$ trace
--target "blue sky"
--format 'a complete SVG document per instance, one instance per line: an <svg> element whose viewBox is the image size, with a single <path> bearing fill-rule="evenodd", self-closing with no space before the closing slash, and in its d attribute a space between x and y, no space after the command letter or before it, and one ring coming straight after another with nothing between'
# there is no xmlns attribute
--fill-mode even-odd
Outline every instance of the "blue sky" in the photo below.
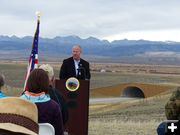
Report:
<svg viewBox="0 0 180 135"><path fill-rule="evenodd" d="M40 11L42 13L41 17L40 32L41 37L53 38L57 36L65 36L74 35L78 36L82 38L87 38L91 36L96 38L109 40L109 41L128 38L126 39L135 40L141 39L157 41L165 41L169 40L174 41L180 41L180 0L29 0L31 1L23 0L0 0L0 35L6 35L10 36L15 35L19 37L28 36L33 36L35 31L36 23L37 18L35 14L36 11Z"/></svg>

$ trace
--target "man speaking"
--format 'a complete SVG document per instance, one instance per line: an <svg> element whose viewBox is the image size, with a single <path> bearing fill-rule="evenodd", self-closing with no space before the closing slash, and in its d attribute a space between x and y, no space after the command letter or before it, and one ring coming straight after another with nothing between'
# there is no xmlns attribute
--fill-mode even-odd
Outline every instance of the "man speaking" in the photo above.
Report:
<svg viewBox="0 0 180 135"><path fill-rule="evenodd" d="M71 77L74 77L80 80L86 80L90 79L89 63L81 58L80 57L80 56L82 52L81 47L78 45L74 45L76 46L73 46L72 50L72 54L73 56L69 58L64 60L62 66L61 65L59 77L61 79L67 79Z"/></svg>

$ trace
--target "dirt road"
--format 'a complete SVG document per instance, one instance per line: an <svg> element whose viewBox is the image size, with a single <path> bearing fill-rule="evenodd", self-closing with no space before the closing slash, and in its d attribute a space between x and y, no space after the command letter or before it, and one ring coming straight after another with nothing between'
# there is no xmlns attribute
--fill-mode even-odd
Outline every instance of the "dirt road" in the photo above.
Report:
<svg viewBox="0 0 180 135"><path fill-rule="evenodd" d="M107 103L116 102L123 101L132 100L136 100L140 98L123 97L117 97L115 98L91 98L89 101L90 104L103 103Z"/></svg>

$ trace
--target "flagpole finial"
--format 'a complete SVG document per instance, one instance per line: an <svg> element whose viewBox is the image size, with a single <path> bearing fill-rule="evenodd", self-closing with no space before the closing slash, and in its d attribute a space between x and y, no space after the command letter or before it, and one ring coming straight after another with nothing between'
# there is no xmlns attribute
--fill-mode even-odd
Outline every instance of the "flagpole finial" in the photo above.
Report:
<svg viewBox="0 0 180 135"><path fill-rule="evenodd" d="M36 14L38 18L39 19L41 15L41 12L40 11L36 11Z"/></svg>

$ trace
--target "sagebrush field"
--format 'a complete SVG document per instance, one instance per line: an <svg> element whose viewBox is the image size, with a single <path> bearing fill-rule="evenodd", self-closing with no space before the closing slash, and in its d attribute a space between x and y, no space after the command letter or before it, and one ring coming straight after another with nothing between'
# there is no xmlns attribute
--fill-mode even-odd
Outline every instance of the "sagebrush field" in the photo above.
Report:
<svg viewBox="0 0 180 135"><path fill-rule="evenodd" d="M90 91L90 98L95 98L104 97L108 97L108 95L115 96L119 96L121 95L111 94L114 92L120 94L116 91L109 91L109 95L106 89L109 87L120 86L126 83L133 83L148 84L152 87L151 92L155 91L159 88L152 85L160 86L164 88L169 88L155 95L148 98L131 101L124 101L112 103L108 103L90 104L89 109L89 135L110 135L108 134L117 135L155 135L158 124L166 119L164 111L164 107L170 96L172 91L180 84L180 66L164 65L136 65L113 63L92 63L91 66L92 72L91 70ZM0 62L0 72L6 76L6 84L3 88L3 93L4 93L10 96L20 96L23 90L24 83L27 65L27 63L21 62ZM54 67L56 79L58 79L60 63L49 63ZM99 69L105 69L109 72L99 72ZM101 88L100 93L94 90L97 88Z"/></svg>

